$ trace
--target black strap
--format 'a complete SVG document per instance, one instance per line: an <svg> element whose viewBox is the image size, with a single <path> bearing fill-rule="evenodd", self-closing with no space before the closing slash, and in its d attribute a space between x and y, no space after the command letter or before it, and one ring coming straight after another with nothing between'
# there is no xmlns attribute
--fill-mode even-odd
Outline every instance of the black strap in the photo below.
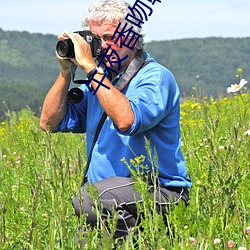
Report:
<svg viewBox="0 0 250 250"><path fill-rule="evenodd" d="M88 158L84 172L84 174L81 186L83 186L87 181L87 174L89 167L92 156L92 154L95 144L97 140L102 127L107 116L108 115L104 112L102 115L102 116L98 124L95 134L92 144L90 152Z"/></svg>
<svg viewBox="0 0 250 250"><path fill-rule="evenodd" d="M146 56L143 50L139 50L136 56L131 62L124 73L122 75L119 80L116 84L115 86L118 90L122 91L130 82L141 68L145 66L150 62L146 61Z"/></svg>
<svg viewBox="0 0 250 250"><path fill-rule="evenodd" d="M128 67L124 73L120 78L116 84L115 87L120 91L121 91L127 86L138 71L149 63L151 61L145 61L146 57L143 51L141 50L137 52L137 56L133 59ZM104 112L98 124L92 144L90 152L88 158L84 172L83 179L81 185L82 187L87 181L87 174L92 156L92 153L100 132L107 116L108 115Z"/></svg>

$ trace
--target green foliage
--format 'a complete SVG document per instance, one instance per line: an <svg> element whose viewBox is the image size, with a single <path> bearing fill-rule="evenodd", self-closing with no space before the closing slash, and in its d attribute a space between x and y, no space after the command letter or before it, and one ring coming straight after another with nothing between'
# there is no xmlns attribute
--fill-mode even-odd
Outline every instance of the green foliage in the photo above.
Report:
<svg viewBox="0 0 250 250"><path fill-rule="evenodd" d="M189 173L193 181L193 187L190 191L190 204L186 207L180 204L171 208L166 218L170 225L164 226L162 215L156 213L154 200L148 196L146 183L136 169L144 167L143 162L144 156L139 156L127 163L139 185L135 186L143 197L143 202L137 205L143 214L141 225L143 230L134 229L127 239L121 239L113 240L112 237L117 221L107 220L111 232L109 236L99 220L100 229L90 228L84 235L88 241L85 249L110 249L114 246L118 249L151 249L155 250L184 249L227 249L228 240L234 240L236 250L240 245L250 249L250 235L246 233L246 229L250 224L250 181L250 114L249 110L250 94L242 94L217 100L211 99L198 100L194 98L186 100L181 106L181 121L183 142L182 149L189 169ZM85 140L81 134L55 134L45 133L39 130L38 118L27 108L20 112L8 114L8 119L0 124L0 249L80 249L79 240L84 236L75 229L86 225L84 214L79 221L74 215L71 198L79 188L85 163ZM96 202L95 212L99 213L102 209L94 190L92 194ZM154 167L156 161L152 158L151 162ZM150 147L147 147L151 156Z"/></svg>
<svg viewBox="0 0 250 250"><path fill-rule="evenodd" d="M45 91L40 90L39 87L32 84L28 82L8 82L4 80L0 80L0 121L3 121L10 110L13 111L19 111L21 107L25 107L31 109L37 115L39 115L42 104L44 99L45 93ZM41 93L38 96L37 93Z"/></svg>
<svg viewBox="0 0 250 250"><path fill-rule="evenodd" d="M200 85L200 96L212 96L215 98L221 95L225 96L225 88L231 84L237 83L235 76L239 67L248 70L250 63L250 38L212 38L198 39L185 39L166 41L156 41L146 44L146 50L159 62L171 70L176 78L181 90L183 97L192 95L192 87ZM244 73L244 78L250 78L249 72Z"/></svg>
<svg viewBox="0 0 250 250"><path fill-rule="evenodd" d="M243 68L242 78L250 79L248 68L250 64L250 38L206 38L204 39L185 39L166 41L154 41L146 44L146 49L151 56L168 68L174 73L184 99L194 95L201 97L205 96L217 98L217 97L224 96L226 87L238 82L235 76L238 68ZM27 32L6 31L0 30L0 71L1 101L3 101L10 107L12 111L17 111L28 106L32 107L33 111L37 112L41 106L46 93L56 79L59 71L60 67L55 55L55 46L57 41L57 37L53 35L31 34ZM32 94L28 98L24 100L27 96L27 88L31 88ZM6 85L10 85L6 90L4 95L2 94ZM1 121L4 108L2 107L0 115ZM16 105L12 105L11 101L15 98ZM16 84L20 85L20 89L16 90ZM27 85L26 89L23 85ZM18 95L15 94L17 90Z"/></svg>
<svg viewBox="0 0 250 250"><path fill-rule="evenodd" d="M55 55L55 47L57 40L56 36L51 35L33 34L26 32L4 31L0 29L0 79L6 80L11 82L15 81L29 82L43 90L47 90L54 81L60 68Z"/></svg>
<svg viewBox="0 0 250 250"><path fill-rule="evenodd" d="M0 249L70 249L65 247L65 242L60 240L66 237L72 239L75 232L75 217L72 212L71 201L72 194L78 189L83 169L84 161L84 150L85 142L80 135L65 136L51 135L48 133L44 133L39 130L38 119L28 110L24 110L18 114L12 113L7 122L2 122L0 130L0 169L1 173L0 178Z"/></svg>
<svg viewBox="0 0 250 250"><path fill-rule="evenodd" d="M55 81L60 68L55 55L55 45L57 41L56 37L52 35L32 34L26 32L4 31L0 28L0 108L0 121L2 121L4 117L4 113L8 111L8 109L12 111L18 111L29 106L37 115L41 107L46 93Z"/></svg>

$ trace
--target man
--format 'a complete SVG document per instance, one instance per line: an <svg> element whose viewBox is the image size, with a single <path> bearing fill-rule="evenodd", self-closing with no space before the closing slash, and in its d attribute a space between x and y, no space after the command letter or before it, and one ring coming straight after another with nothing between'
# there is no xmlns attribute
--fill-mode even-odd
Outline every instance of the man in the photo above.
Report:
<svg viewBox="0 0 250 250"><path fill-rule="evenodd" d="M180 119L179 90L173 75L166 68L159 64L143 50L143 42L142 29L134 26L137 36L129 36L137 43L132 50L125 42L126 33L120 38L116 37L125 25L132 25L124 19L129 12L128 4L117 0L107 0L92 5L84 22L84 27L89 29L96 36L102 39L103 57L102 66L108 71L108 75L99 69L98 64L92 57L90 47L83 37L76 33L65 32L59 39L71 39L74 45L75 58L64 58L57 56L62 67L60 74L45 99L40 120L40 125L43 130L49 129L53 132L64 132L87 133L87 155L90 160L86 180L97 188L103 209L101 217L104 221L108 214L112 220L113 209L119 211L117 227L115 237L125 236L134 227L137 220L136 202L141 202L140 194L135 190L129 167L120 160L124 157L127 162L139 155L145 155L144 165L158 173L157 198L157 208L165 212L165 207L172 202L176 203L181 200L188 204L188 190L191 186L191 181L187 176L187 171L180 147L181 147L179 117ZM75 103L68 101L68 91L71 79L73 64L86 72L91 82L91 88L85 84L81 86L84 96L80 103ZM88 224L95 226L97 219L93 209L94 204L84 184L79 192L83 199L82 205L78 198L73 198L73 204L77 215L86 214ZM151 151L157 153L157 166L152 166L146 148L146 140L150 143ZM99 135L91 151L91 146L100 120L104 111L107 115ZM152 185L150 179L148 185ZM155 192L151 188L149 192Z"/></svg>

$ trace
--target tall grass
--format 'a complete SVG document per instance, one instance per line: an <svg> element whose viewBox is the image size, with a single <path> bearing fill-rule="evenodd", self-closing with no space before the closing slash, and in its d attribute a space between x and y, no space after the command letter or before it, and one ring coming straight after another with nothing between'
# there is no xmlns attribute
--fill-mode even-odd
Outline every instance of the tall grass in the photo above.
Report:
<svg viewBox="0 0 250 250"><path fill-rule="evenodd" d="M135 228L126 239L113 240L112 235L115 229L116 221L108 220L111 236L105 231L100 220L98 229L89 229L85 234L87 240L86 249L142 249L228 249L228 241L233 240L236 249L241 246L250 249L250 236L246 230L250 222L250 115L249 108L250 94L216 100L206 100L198 101L194 98L185 101L181 106L181 123L183 144L182 148L194 186L190 191L191 203L186 207L181 204L170 209L167 217L168 225L163 224L163 217L155 212L154 204L147 195L147 187L141 182L138 188L143 195L144 202L139 206L139 210L144 214L139 228ZM85 163L85 140L82 134L53 134L40 132L37 119L28 108L17 114L13 113L6 113L6 120L0 124L0 249L80 249L79 239L83 236L76 229L86 225L84 216L79 220L75 217L71 202L71 198L79 188ZM143 157L138 157L127 164L134 166L143 165ZM97 212L102 208L96 197ZM135 171L135 178L140 178Z"/></svg>

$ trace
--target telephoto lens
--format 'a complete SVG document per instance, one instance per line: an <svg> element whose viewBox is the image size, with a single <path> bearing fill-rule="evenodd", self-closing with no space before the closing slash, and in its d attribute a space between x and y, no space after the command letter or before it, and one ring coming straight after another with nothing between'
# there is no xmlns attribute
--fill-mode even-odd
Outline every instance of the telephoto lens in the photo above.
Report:
<svg viewBox="0 0 250 250"><path fill-rule="evenodd" d="M75 56L74 50L74 46L71 40L69 39L64 40L58 41L57 45L56 46L56 50L59 56L63 57L74 58Z"/></svg>
<svg viewBox="0 0 250 250"><path fill-rule="evenodd" d="M77 31L73 33L77 33L83 37L90 46L92 54L93 58L97 58L101 55L102 51L102 40L98 37L93 34L90 30L86 30L82 31ZM64 40L58 41L58 42L56 46L56 50L59 56L64 57L70 58L74 58L75 57L74 46L73 42L69 39Z"/></svg>

